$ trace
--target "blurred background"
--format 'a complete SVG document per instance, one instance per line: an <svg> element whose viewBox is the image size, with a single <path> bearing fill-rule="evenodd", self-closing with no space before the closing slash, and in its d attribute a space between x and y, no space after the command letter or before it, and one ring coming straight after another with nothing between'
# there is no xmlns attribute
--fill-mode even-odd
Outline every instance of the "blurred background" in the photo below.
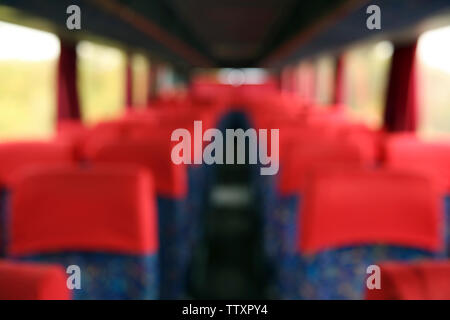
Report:
<svg viewBox="0 0 450 320"><path fill-rule="evenodd" d="M16 214L7 200L22 189L10 180L8 174L22 170L29 164L42 164L50 158L33 160L42 150L27 143L68 143L70 151L70 164L79 167L108 163L141 164L154 175L156 211L160 221L170 216L167 225L158 225L159 243L163 247L161 271L168 265L183 270L183 275L161 275L161 295L134 295L128 292L112 296L84 292L74 298L143 298L258 299L269 298L300 299L362 299L366 297L362 288L365 277L358 268L368 263L407 260L425 247L418 245L413 255L409 238L405 251L361 251L360 244L403 246L405 241L392 241L383 231L397 222L386 221L377 239L359 238L325 245L325 249L338 251L329 256L312 255L318 260L302 260L303 248L300 232L300 215L313 214L300 205L315 201L303 185L313 166L323 162L353 166L350 147L358 150L358 160L365 169L380 170L380 178L393 196L380 194L379 200L361 194L363 207L349 206L348 213L375 206L375 215L393 211L400 220L413 207L428 208L438 198L440 209L418 212L418 219L428 226L428 217L450 214L449 138L450 133L450 3L444 0L340 1L287 1L86 0L73 1L1 0L0 5L0 178L4 216ZM280 130L280 174L267 178L256 174L252 165L190 165L178 176L169 159L170 131L183 126L192 132L193 120L203 120L205 128L232 129L264 128ZM31 256L19 254L19 260L60 264L84 262L87 269L92 261L64 254L83 247L75 241L70 248L55 243L56 254L63 252L64 260L47 256L48 248L36 248ZM407 186L416 186L415 171L446 185L435 200L403 203L406 196L426 187L421 185L411 191ZM381 9L381 30L368 30L366 7L374 4ZM67 30L68 6L74 4L81 9L81 30ZM352 198L358 190L376 188L367 181L377 181L371 170L364 178L354 178L356 189L340 196ZM420 256L425 261L448 256L449 237L442 241L443 252ZM3 218L3 244L19 242ZM121 143L122 153L131 158L106 156L106 149ZM421 165L421 170L412 170L410 181L392 169L409 170L410 163ZM134 153L128 149L132 143L144 143L149 154L139 155L144 146ZM115 274L104 280L114 286L127 277ZM357 270L349 280L333 268ZM339 254L352 247L350 267ZM330 210L345 211L345 205L330 203ZM180 238L188 233L190 237L186 248ZM93 243L96 252L112 251ZM360 228L352 215L347 224ZM436 228L448 228L443 219ZM450 269L444 269L443 278L448 279ZM167 193L165 182L175 187ZM333 219L325 215L317 219L329 221ZM388 203L398 204L398 209L389 208ZM1 256L7 261L10 257L7 253ZM93 208L86 203L86 213ZM133 279L142 276L136 271Z"/></svg>
<svg viewBox="0 0 450 320"><path fill-rule="evenodd" d="M0 9L1 25L0 34L2 46L0 54L1 85L0 108L1 115L0 136L2 140L37 136L47 137L52 134L55 126L57 64L60 50L57 26L49 27L50 23L41 17L33 17L33 5L29 5L30 13L4 5ZM132 103L137 108L146 106L150 88L149 79L149 69L157 67L151 63L151 53L134 49L131 53L129 47L96 34L96 40L82 40L77 45L77 85L80 96L80 104L83 122L90 124L122 115L126 104L126 80L127 64L130 64L132 76ZM341 53L344 61L345 88L344 103L353 117L377 128L381 127L388 73L394 44L388 39L362 40L347 46ZM427 137L436 137L449 132L448 112L450 63L448 58L450 50L448 42L450 31L444 20L444 26L421 33L418 39L417 60L420 76L420 111L419 132ZM315 53L290 67L300 73L312 73L317 77L314 89L314 99L322 105L330 104L333 99L333 82L335 72L334 51ZM184 92L189 86L169 64L158 70L157 84L158 90ZM203 76L207 74L213 81L228 82L223 73L230 70L194 68L191 72ZM88 30L80 30L76 36L87 36ZM60 20L65 17L65 11L60 14ZM429 28L427 24L423 23L423 29ZM367 32L366 37L371 38L371 34ZM364 28L363 24L354 28ZM441 24L440 16L436 20Z"/></svg>

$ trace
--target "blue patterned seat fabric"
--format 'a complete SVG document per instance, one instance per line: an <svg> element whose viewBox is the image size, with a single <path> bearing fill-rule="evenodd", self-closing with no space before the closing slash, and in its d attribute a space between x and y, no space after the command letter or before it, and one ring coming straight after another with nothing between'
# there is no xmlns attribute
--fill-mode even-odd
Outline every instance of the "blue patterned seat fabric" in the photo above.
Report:
<svg viewBox="0 0 450 320"><path fill-rule="evenodd" d="M192 255L192 231L193 226L192 221L195 216L191 212L187 212L187 199L178 199L164 198L158 195L157 199L158 211L159 237L160 289L160 299L181 299L186 297L188 270Z"/></svg>
<svg viewBox="0 0 450 320"><path fill-rule="evenodd" d="M0 187L0 257L4 257L6 254L6 249L8 241L8 229L9 206L10 194L8 190Z"/></svg>
<svg viewBox="0 0 450 320"><path fill-rule="evenodd" d="M299 196L292 195L288 196L279 196L275 210L265 212L266 216L265 221L265 246L266 252L272 272L271 278L269 281L272 293L276 296L282 296L287 295L288 288L293 285L290 274L293 272L296 273L299 271L292 270L292 260L297 256L298 226L298 211L301 201Z"/></svg>
<svg viewBox="0 0 450 320"><path fill-rule="evenodd" d="M73 298L79 300L104 299L108 300L129 299L137 300L146 299L159 299L159 292L158 259L157 255L130 255L106 253L88 252L60 252L62 253L39 254L21 257L15 259L23 261L42 263L53 263L62 265L64 269L71 265L76 265L80 267L81 275L81 289L73 289Z"/></svg>
<svg viewBox="0 0 450 320"><path fill-rule="evenodd" d="M444 202L445 216L445 220L443 233L444 233L446 248L446 253L447 257L450 257L450 194L446 194Z"/></svg>
<svg viewBox="0 0 450 320"><path fill-rule="evenodd" d="M442 255L423 250L396 246L384 245L367 245L363 246L346 247L330 250L326 250L313 255L303 256L298 254L285 260L285 265L283 270L287 273L283 276L291 281L289 286L283 288L282 299L308 299L331 300L349 300L364 299L367 275L366 270L368 266L386 261L413 261L423 259L435 259L442 258ZM286 280L285 285L290 283Z"/></svg>
<svg viewBox="0 0 450 320"><path fill-rule="evenodd" d="M272 267L271 289L278 298L285 299L362 299L365 282L365 269L368 265L387 260L404 261L433 257L442 257L442 253L434 254L421 250L401 247L380 245L351 247L325 251L313 256L301 256L297 249L298 230L299 226L298 212L301 204L301 196L290 195L292 196L279 196L276 209L272 212L266 212L265 235L266 252ZM443 230L447 243L447 256L449 256L450 236L448 231L450 227L450 197L446 197L446 213L447 223Z"/></svg>
<svg viewBox="0 0 450 320"><path fill-rule="evenodd" d="M193 246L202 238L201 232L202 230L201 223L203 215L206 209L207 190L211 189L209 188L207 176L208 172L205 164L194 166L188 167L188 186L187 211L191 219L189 233L190 231L190 240Z"/></svg>

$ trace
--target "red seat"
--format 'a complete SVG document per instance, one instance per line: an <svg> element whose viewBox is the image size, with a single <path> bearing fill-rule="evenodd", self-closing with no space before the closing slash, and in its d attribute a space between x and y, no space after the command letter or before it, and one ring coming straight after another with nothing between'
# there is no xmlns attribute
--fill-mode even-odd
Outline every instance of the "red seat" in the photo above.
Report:
<svg viewBox="0 0 450 320"><path fill-rule="evenodd" d="M358 147L361 151L362 155L369 161L375 162L379 162L381 158L382 150L382 136L381 132L373 130L366 126L362 124L348 124L338 128L336 135L337 139L341 140Z"/></svg>
<svg viewBox="0 0 450 320"><path fill-rule="evenodd" d="M152 140L159 139L159 146L168 145L173 146L171 139L171 135L173 131L179 128L187 129L190 133L192 138L197 134L201 139L205 131L215 125L218 114L215 112L193 112L185 109L181 110L149 111L138 113L133 113L122 119L113 121L104 122L92 128L84 140L82 150L83 158L92 160L92 156L105 144L114 143L121 141L148 140ZM202 132L194 133L194 121L201 121ZM192 152L195 147L192 143ZM154 156L158 156L157 151Z"/></svg>
<svg viewBox="0 0 450 320"><path fill-rule="evenodd" d="M131 163L145 166L153 173L157 194L173 198L178 198L186 196L187 192L187 175L186 166L182 165L175 165L171 159L171 151L172 143L170 143L170 135L168 131L166 138L160 134L156 134L154 138L148 138L132 140L127 139L105 142L98 145L97 149L92 149L87 158L96 163Z"/></svg>
<svg viewBox="0 0 450 320"><path fill-rule="evenodd" d="M11 235L9 253L15 255L70 250L109 251L127 253L155 253L158 247L156 205L154 201L151 175L144 169L133 166L106 166L83 169L73 167L45 168L38 168L20 179L13 190L11 224Z"/></svg>
<svg viewBox="0 0 450 320"><path fill-rule="evenodd" d="M66 283L67 275L62 267L53 265L48 265L10 262L6 261L0 261L0 300L67 300L71 299L71 294Z"/></svg>
<svg viewBox="0 0 450 320"><path fill-rule="evenodd" d="M450 261L426 261L428 262L412 263L408 264L402 263L384 263L380 265L381 289L366 290L366 299L371 300L450 300Z"/></svg>
<svg viewBox="0 0 450 320"><path fill-rule="evenodd" d="M4 143L0 144L0 184L6 185L10 185L23 170L31 166L53 164L71 164L74 160L74 155L72 146L68 143L59 141L57 142L24 142Z"/></svg>
<svg viewBox="0 0 450 320"><path fill-rule="evenodd" d="M303 190L308 173L318 165L331 164L347 164L353 166L362 166L365 162L363 156L358 148L346 143L317 138L314 140L301 143L300 139L294 144L286 145L281 148L280 155L282 167L280 173L279 189L282 194L292 194L297 192Z"/></svg>
<svg viewBox="0 0 450 320"><path fill-rule="evenodd" d="M73 265L79 268L81 290L73 290L73 299L156 299L159 295L159 268L158 258L159 244L155 194L150 174L144 169L133 166L106 166L84 169L71 167L61 168L41 168L29 173L18 181L13 190L10 238L8 242L8 254L15 259L44 263L58 263L66 268Z"/></svg>
<svg viewBox="0 0 450 320"><path fill-rule="evenodd" d="M375 170L359 168L327 168L323 167L316 171L310 176L306 186L300 224L301 230L298 244L302 252L309 253L332 248L379 243L417 248L433 251L442 249L441 228L443 224L443 217L439 194L431 181L426 177L417 174L407 173L390 170Z"/></svg>
<svg viewBox="0 0 450 320"><path fill-rule="evenodd" d="M82 152L81 148L84 140L89 131L87 127L79 120L59 120L57 126L57 134L56 139L64 141L72 145L74 152L75 158L78 160L82 159Z"/></svg>
<svg viewBox="0 0 450 320"><path fill-rule="evenodd" d="M423 172L434 177L445 192L450 192L450 142L429 142L421 141L413 135L398 134L400 135L390 135L387 139L385 147L385 155L386 165L393 168L400 168Z"/></svg>

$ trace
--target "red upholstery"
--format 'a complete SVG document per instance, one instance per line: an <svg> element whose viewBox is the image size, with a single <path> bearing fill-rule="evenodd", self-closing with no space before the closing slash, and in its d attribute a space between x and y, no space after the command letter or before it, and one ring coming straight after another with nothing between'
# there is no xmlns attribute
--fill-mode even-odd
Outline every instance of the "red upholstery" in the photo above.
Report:
<svg viewBox="0 0 450 320"><path fill-rule="evenodd" d="M82 144L88 133L88 128L84 126L80 120L59 120L57 126L57 139L64 141L71 144L74 151L74 155L77 160L82 159Z"/></svg>
<svg viewBox="0 0 450 320"><path fill-rule="evenodd" d="M86 130L86 128L80 120L59 120L57 124L57 134L65 137L79 136L84 134Z"/></svg>
<svg viewBox="0 0 450 320"><path fill-rule="evenodd" d="M0 300L71 300L71 295L70 291L67 287L66 282L67 276L62 268L59 266L36 264L17 263L4 261L0 261Z"/></svg>
<svg viewBox="0 0 450 320"><path fill-rule="evenodd" d="M288 149L286 146L282 148L290 151L280 155L285 156L282 160L283 167L280 172L280 176L279 187L281 194L290 194L295 193L304 189L306 176L314 167L326 164L334 164L338 163L358 166L363 164L364 160L359 149L348 144L324 139L317 139L304 143L297 142L297 145L290 145Z"/></svg>
<svg viewBox="0 0 450 320"><path fill-rule="evenodd" d="M9 143L4 143L0 144L0 184L11 185L20 173L30 167L43 164L70 164L74 159L74 155L72 147L69 143L63 142L13 142Z"/></svg>
<svg viewBox="0 0 450 320"><path fill-rule="evenodd" d="M420 140L413 135L399 134L401 135L391 135L387 140L385 154L387 166L395 168L404 168L422 172L433 176L439 184L446 192L450 192L450 142L425 142Z"/></svg>
<svg viewBox="0 0 450 320"><path fill-rule="evenodd" d="M132 166L107 166L89 169L69 168L43 168L37 169L20 180L13 191L12 202L10 253L18 255L66 250L109 251L127 253L154 253L158 247L156 206L154 202L152 181L149 174L146 170Z"/></svg>
<svg viewBox="0 0 450 320"><path fill-rule="evenodd" d="M389 263L380 264L381 274L381 288L378 290L366 290L366 299L371 300L450 300L450 261L428 261L411 264Z"/></svg>
<svg viewBox="0 0 450 320"><path fill-rule="evenodd" d="M345 246L380 243L418 248L429 250L437 250L441 248L441 242L442 210L438 192L430 180L423 176L387 170L374 170L359 168L327 168L323 167L310 175L305 191L300 224L301 228L299 239L299 246L303 252L316 252L323 249Z"/></svg>
<svg viewBox="0 0 450 320"><path fill-rule="evenodd" d="M97 163L131 163L144 166L150 170L154 177L157 194L172 197L184 197L187 192L187 177L186 166L182 165L175 165L171 159L171 151L172 143L170 143L170 136L167 131L167 138L159 134L154 138L150 138L134 140L125 140L114 142L106 142L90 154L89 159Z"/></svg>
<svg viewBox="0 0 450 320"><path fill-rule="evenodd" d="M171 135L174 130L180 128L187 129L190 133L193 140L194 136L194 121L201 121L202 128L202 132L197 134L201 139L206 130L214 126L217 120L218 113L201 111L195 112L184 109L178 110L152 110L144 112L139 112L131 113L124 118L119 120L106 122L99 124L90 131L83 144L82 153L84 158L89 159L104 145L112 142L147 139L151 140L160 139L160 145L165 147L164 144L173 145L171 141ZM192 144L192 156L193 154L194 145ZM203 143L203 148L207 145ZM155 153L156 158L159 153Z"/></svg>
<svg viewBox="0 0 450 320"><path fill-rule="evenodd" d="M349 124L339 128L337 134L337 138L355 146L360 150L362 155L367 161L372 162L379 162L381 157L382 149L382 136L381 132L373 130L362 124Z"/></svg>

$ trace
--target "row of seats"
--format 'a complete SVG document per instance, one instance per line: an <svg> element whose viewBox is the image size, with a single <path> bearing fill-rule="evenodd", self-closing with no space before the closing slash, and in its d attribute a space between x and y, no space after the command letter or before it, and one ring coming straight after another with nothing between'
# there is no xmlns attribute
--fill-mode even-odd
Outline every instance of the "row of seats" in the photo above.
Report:
<svg viewBox="0 0 450 320"><path fill-rule="evenodd" d="M83 277L83 290L74 290L74 298L141 299L173 299L185 297L187 275L197 220L193 190L199 192L204 189L185 166L173 164L170 158L171 149L170 132L179 125L190 126L197 117L208 123L207 115L190 115L192 123L186 113L178 117L171 110L155 115L143 114L138 118L131 114L121 120L100 124L90 129L69 122L61 126L62 133L56 142L38 143L8 143L0 146L0 153L4 150L2 182L2 249L9 259L39 262L54 262L66 266L74 264L85 270Z"/></svg>
<svg viewBox="0 0 450 320"><path fill-rule="evenodd" d="M336 106L332 114L298 114L301 119L292 129L292 124L282 118L274 127L280 127L280 174L271 192L275 192L276 205L266 213L266 251L273 269L273 284L274 296L289 299L363 299L365 289L365 267L388 260L407 261L429 258L438 259L448 256L448 226L449 205L450 183L449 164L450 144L424 142L413 135L390 135L349 123Z"/></svg>
<svg viewBox="0 0 450 320"><path fill-rule="evenodd" d="M160 101L147 110L131 112L119 120L102 123L92 128L69 122L60 124L60 133L56 142L10 143L0 144L0 180L1 184L0 233L2 251L7 260L81 266L83 290L73 290L73 297L80 299L104 298L109 299L173 299L186 297L186 284L191 253L200 234L206 194L211 184L211 170L201 165L174 165L170 158L170 134L176 128L193 129L193 120L202 120L204 129L217 126L224 130L238 116L247 127L280 129L280 172L272 177L254 176L260 194L267 261L272 271L270 279L273 296L289 299L361 299L365 297L366 266L387 261L409 261L444 258L449 238L445 222L444 205L450 210L450 192L449 145L425 143L413 136L388 135L348 121L340 106L334 106L328 111L303 105L298 99L272 92L246 94L242 87L221 96L182 100Z"/></svg>
<svg viewBox="0 0 450 320"><path fill-rule="evenodd" d="M71 294L69 289L66 284L66 275L65 271L61 266L38 264L20 263L8 261L0 261L0 282L1 286L0 293L0 300L67 300L71 299Z"/></svg>
<svg viewBox="0 0 450 320"><path fill-rule="evenodd" d="M365 299L370 300L447 300L450 295L449 284L450 280L450 262L439 262L421 261L423 262L406 264L391 262L380 264L380 272L379 289L375 290L366 289ZM67 300L71 298L71 294L66 284L66 275L63 268L54 265L34 264L11 262L0 262L0 282L5 289L0 291L0 300Z"/></svg>
<svg viewBox="0 0 450 320"><path fill-rule="evenodd" d="M283 101L259 101L253 97L246 102L244 111L257 128L280 128L280 172L264 190L265 198L265 239L266 253L273 272L272 280L274 296L290 299L363 299L365 290L365 266L389 260L408 261L428 259L440 259L448 257L450 202L450 168L449 164L450 146L448 142L438 143L424 142L412 134L390 134L370 129L361 124L350 123L341 106L331 106L330 111L303 107L291 102L294 107L283 109ZM264 178L260 178L260 184L265 185Z"/></svg>
<svg viewBox="0 0 450 320"><path fill-rule="evenodd" d="M379 290L367 290L365 298L369 300L448 300L450 296L450 276L449 261L443 261L436 262L428 261L422 261L417 263L407 264L403 264L391 262L384 263L380 267L380 273L381 277Z"/></svg>

